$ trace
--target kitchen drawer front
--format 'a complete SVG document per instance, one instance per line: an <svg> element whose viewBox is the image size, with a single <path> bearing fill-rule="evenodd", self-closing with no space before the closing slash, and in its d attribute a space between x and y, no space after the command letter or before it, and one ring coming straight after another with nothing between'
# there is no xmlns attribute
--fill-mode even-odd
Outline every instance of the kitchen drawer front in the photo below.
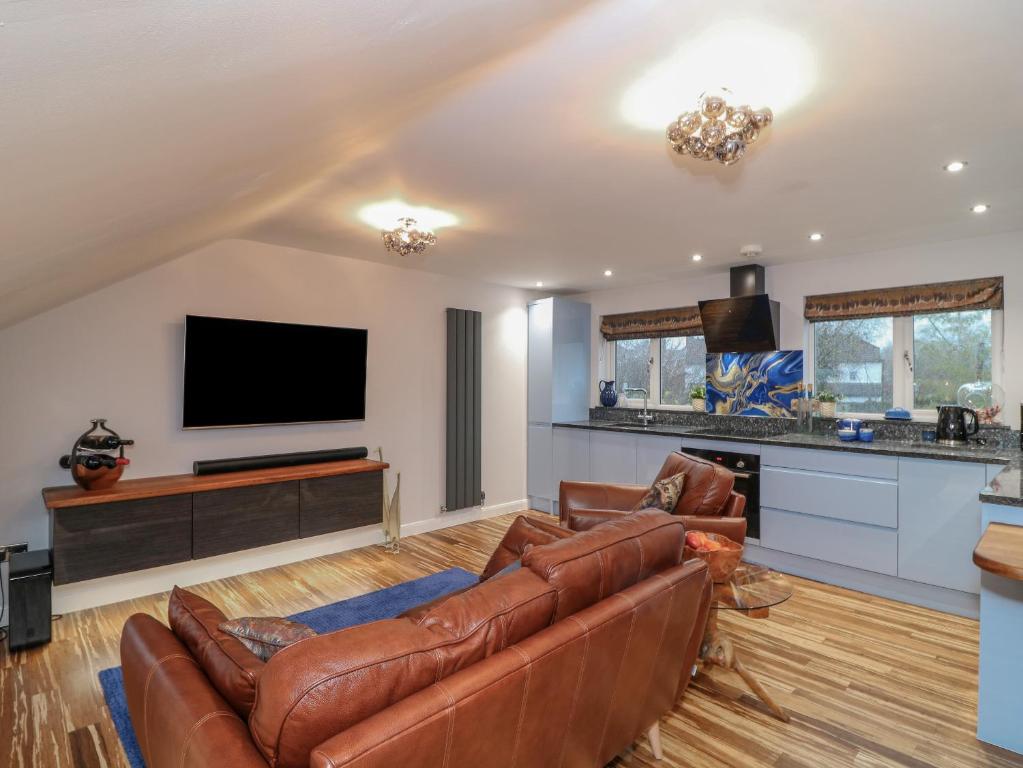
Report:
<svg viewBox="0 0 1023 768"><path fill-rule="evenodd" d="M795 512L891 528L898 528L898 485L895 481L768 467L761 470L760 498L762 506Z"/></svg>
<svg viewBox="0 0 1023 768"><path fill-rule="evenodd" d="M832 473L837 474L893 480L898 480L898 457L893 456L858 454L850 452L822 450L764 445L761 452L761 465L775 467Z"/></svg>
<svg viewBox="0 0 1023 768"><path fill-rule="evenodd" d="M898 559L898 530L843 521L773 509L761 508L761 546L767 548L893 576L897 575Z"/></svg>
<svg viewBox="0 0 1023 768"><path fill-rule="evenodd" d="M682 451L684 452L686 448L703 449L731 453L741 453L755 455L761 455L762 451L762 445L754 443L744 443L722 440L682 437Z"/></svg>

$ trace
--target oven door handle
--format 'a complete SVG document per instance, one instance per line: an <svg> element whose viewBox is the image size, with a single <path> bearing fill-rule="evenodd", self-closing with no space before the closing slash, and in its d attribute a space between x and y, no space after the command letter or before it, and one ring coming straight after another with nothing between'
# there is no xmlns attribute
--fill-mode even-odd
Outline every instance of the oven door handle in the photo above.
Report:
<svg viewBox="0 0 1023 768"><path fill-rule="evenodd" d="M752 479L752 473L742 473L733 471L733 475L738 479Z"/></svg>

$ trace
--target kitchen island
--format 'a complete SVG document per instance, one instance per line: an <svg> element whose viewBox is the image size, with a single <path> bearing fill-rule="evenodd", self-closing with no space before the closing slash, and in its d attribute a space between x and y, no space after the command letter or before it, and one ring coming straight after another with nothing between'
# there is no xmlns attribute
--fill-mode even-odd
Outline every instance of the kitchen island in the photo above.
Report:
<svg viewBox="0 0 1023 768"><path fill-rule="evenodd" d="M991 482L982 495L982 535L973 554L974 561L982 570L980 600L980 654L977 735L981 740L1023 754L1023 663L1020 659L1020 639L1023 635L1023 466L1018 458Z"/></svg>

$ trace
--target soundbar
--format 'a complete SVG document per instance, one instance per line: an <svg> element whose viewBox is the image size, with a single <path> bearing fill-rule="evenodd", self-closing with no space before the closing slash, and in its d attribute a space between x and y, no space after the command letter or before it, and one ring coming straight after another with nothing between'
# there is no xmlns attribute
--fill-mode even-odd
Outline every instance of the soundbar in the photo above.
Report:
<svg viewBox="0 0 1023 768"><path fill-rule="evenodd" d="M210 460L198 461L193 462L193 473L197 476L262 469L338 461L364 459L369 455L366 447L347 448L269 455Z"/></svg>

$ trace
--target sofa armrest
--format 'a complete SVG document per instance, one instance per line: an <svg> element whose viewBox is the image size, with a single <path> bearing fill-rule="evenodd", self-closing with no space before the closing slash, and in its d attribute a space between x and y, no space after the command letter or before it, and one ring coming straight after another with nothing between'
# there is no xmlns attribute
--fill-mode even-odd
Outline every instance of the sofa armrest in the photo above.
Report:
<svg viewBox="0 0 1023 768"><path fill-rule="evenodd" d="M178 768L183 765L221 765L236 768L266 768L266 764L252 741L246 724L215 689L188 650L169 629L150 615L137 613L128 619L122 632L120 650L126 700L135 733L148 768Z"/></svg>
<svg viewBox="0 0 1023 768"><path fill-rule="evenodd" d="M745 496L734 491L732 491L722 510L722 517L737 518L743 517L747 501Z"/></svg>
<svg viewBox="0 0 1023 768"><path fill-rule="evenodd" d="M647 492L649 487L640 485L616 484L576 481L562 481L559 490L559 514L563 525L569 518L569 514L572 510L585 509L615 510L625 512L631 511Z"/></svg>
<svg viewBox="0 0 1023 768"><path fill-rule="evenodd" d="M574 509L569 512L566 524L569 529L576 532L589 530L602 523L620 518L631 513L622 511L601 509Z"/></svg>
<svg viewBox="0 0 1023 768"><path fill-rule="evenodd" d="M744 544L747 527L747 522L744 517L688 516L682 516L683 523L687 531L700 531L722 535L740 544Z"/></svg>

